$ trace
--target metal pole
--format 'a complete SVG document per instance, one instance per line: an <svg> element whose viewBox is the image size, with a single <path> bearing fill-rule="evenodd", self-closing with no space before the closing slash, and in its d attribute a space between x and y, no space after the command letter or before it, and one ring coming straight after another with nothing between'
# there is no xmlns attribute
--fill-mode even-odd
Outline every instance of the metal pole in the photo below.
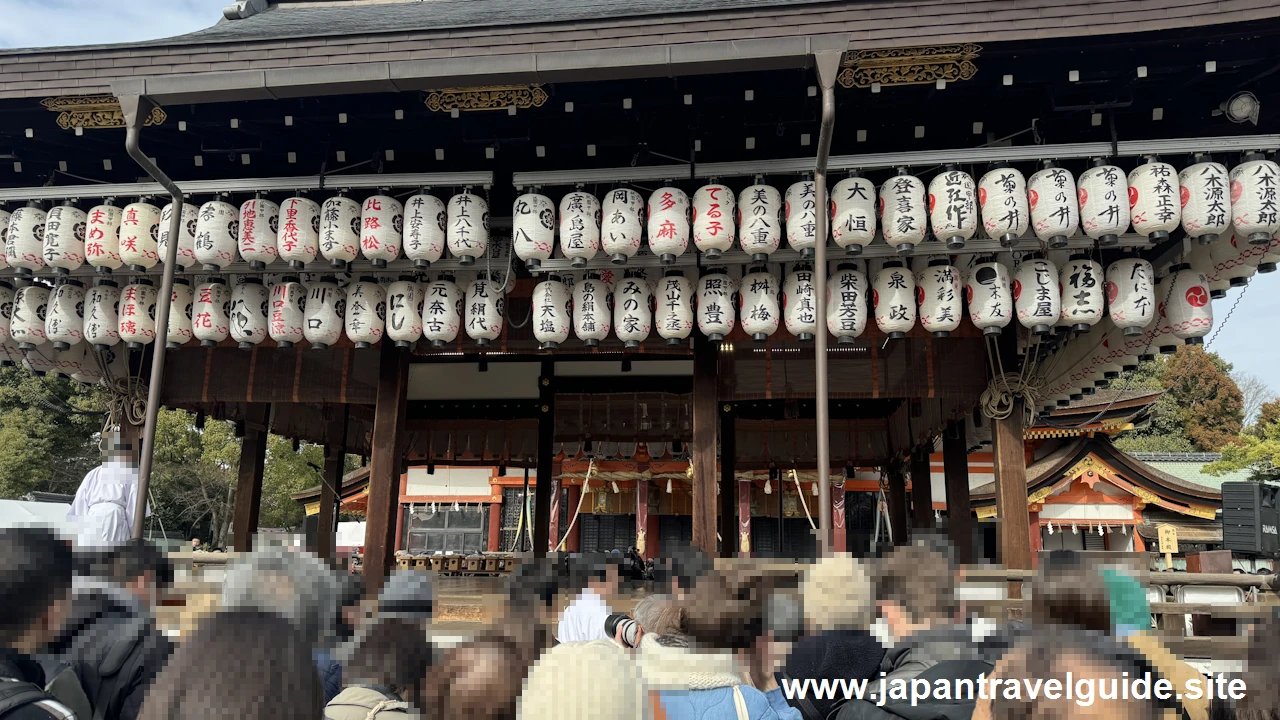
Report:
<svg viewBox="0 0 1280 720"><path fill-rule="evenodd" d="M165 335L167 331L184 199L181 189L149 159L140 148L140 135L144 120L155 106L148 97L137 95L121 95L119 101L127 124L126 147L128 153L146 173L163 186L172 196L172 211L162 277L155 317L157 331L154 343L139 468L139 483L132 533L134 539L143 538L150 474L152 469L155 437L166 353Z"/></svg>
<svg viewBox="0 0 1280 720"><path fill-rule="evenodd" d="M834 84L842 56L841 51L824 51L815 54L815 62L822 93L822 118L814 178L817 212L815 258L813 277L816 320L815 346L817 461L819 492L819 524L818 551L820 556L830 555L832 549L832 516L830 474L830 457L827 344L828 334L826 326L826 252L828 237L827 164L831 148L835 113Z"/></svg>

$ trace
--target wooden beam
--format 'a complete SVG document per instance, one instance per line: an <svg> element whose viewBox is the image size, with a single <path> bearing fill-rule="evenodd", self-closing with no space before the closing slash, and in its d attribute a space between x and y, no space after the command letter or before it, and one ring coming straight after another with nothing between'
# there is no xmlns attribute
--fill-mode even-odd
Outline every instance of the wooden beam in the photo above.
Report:
<svg viewBox="0 0 1280 720"><path fill-rule="evenodd" d="M1008 418L992 421L993 448L1000 563L1008 569L1030 569L1032 564L1026 480L1025 449L1023 434L1023 401L1017 400Z"/></svg>
<svg viewBox="0 0 1280 720"><path fill-rule="evenodd" d="M720 557L727 558L737 557L741 543L741 527L737 516L738 492L738 484L735 474L736 434L732 405L726 404L720 407L721 412L719 416L721 441L720 448L719 505L720 520L719 524L721 540L720 549ZM746 521L750 523L749 512Z"/></svg>
<svg viewBox="0 0 1280 720"><path fill-rule="evenodd" d="M270 404L251 404L246 407L245 435L242 439L233 520L233 544L236 552L250 552L252 548L252 539L258 528L265 457L268 433L266 428L270 412Z"/></svg>
<svg viewBox="0 0 1280 720"><path fill-rule="evenodd" d="M694 472L692 498L692 545L700 549L710 557L716 557L718 553L716 531L717 500L716 495L717 454L717 372L718 348L700 333L694 333L693 424L692 452Z"/></svg>
<svg viewBox="0 0 1280 720"><path fill-rule="evenodd" d="M543 360L539 382L537 466L536 485L534 492L533 554L537 557L545 557L547 550L550 532L550 510L553 480L554 427L555 421L555 362L548 360Z"/></svg>
<svg viewBox="0 0 1280 720"><path fill-rule="evenodd" d="M384 341L381 347L370 463L369 495L367 503L364 569L366 587L371 595L376 595L393 563L394 537L402 461L400 441L405 421L410 352L398 350L393 343Z"/></svg>
<svg viewBox="0 0 1280 720"><path fill-rule="evenodd" d="M926 529L934 527L934 513L932 499L932 493L930 459L930 451L932 443L926 446L918 448L912 453L910 471L912 479L913 527L917 528Z"/></svg>
<svg viewBox="0 0 1280 720"><path fill-rule="evenodd" d="M905 479L901 462L896 460L888 465L888 477L889 491L887 500L892 534L893 545L906 545L909 534Z"/></svg>
<svg viewBox="0 0 1280 720"><path fill-rule="evenodd" d="M943 435L943 454L946 496L948 534L956 552L956 560L964 565L974 563L974 520L971 513L966 428L963 420L953 420L948 425Z"/></svg>
<svg viewBox="0 0 1280 720"><path fill-rule="evenodd" d="M578 485L568 485L566 511L571 525L564 540L565 552L578 552L580 548L579 541L580 536L579 532L580 526L573 521L581 500L582 487Z"/></svg>

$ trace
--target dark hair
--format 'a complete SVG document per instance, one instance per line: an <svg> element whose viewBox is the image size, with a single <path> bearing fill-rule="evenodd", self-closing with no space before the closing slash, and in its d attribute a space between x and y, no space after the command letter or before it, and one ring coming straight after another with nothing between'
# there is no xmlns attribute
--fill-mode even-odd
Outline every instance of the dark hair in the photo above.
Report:
<svg viewBox="0 0 1280 720"><path fill-rule="evenodd" d="M560 591L570 586L569 566L557 559L547 558L519 564L505 579L505 591L508 609L514 611L532 611L539 606L550 607Z"/></svg>
<svg viewBox="0 0 1280 720"><path fill-rule="evenodd" d="M876 601L892 602L900 606L917 621L928 619L951 619L959 607L955 592L954 567L946 554L920 544L898 547L877 562L875 569Z"/></svg>
<svg viewBox="0 0 1280 720"><path fill-rule="evenodd" d="M1029 618L1033 623L1041 625L1068 625L1108 634L1113 627L1109 594L1106 584L1096 568L1087 565L1079 554L1073 551L1055 551L1048 554L1031 584L1031 595L1028 608Z"/></svg>
<svg viewBox="0 0 1280 720"><path fill-rule="evenodd" d="M499 633L488 633L446 652L438 664L429 669L422 684L422 703L420 707L424 720L451 720L456 717L471 720L515 720L517 704L531 665L545 648L532 643L518 641Z"/></svg>
<svg viewBox="0 0 1280 720"><path fill-rule="evenodd" d="M678 587L684 590L693 588L697 580L706 575L713 568L713 562L704 552L696 548L678 548L668 557L662 559L655 564L654 580L664 586L668 585L674 579Z"/></svg>
<svg viewBox="0 0 1280 720"><path fill-rule="evenodd" d="M421 706L418 690L419 683L432 663L432 646L416 622L394 618L379 620L367 633L344 666L344 683L349 684L384 685L417 708Z"/></svg>
<svg viewBox="0 0 1280 720"><path fill-rule="evenodd" d="M573 588L578 589L585 588L592 581L607 581L609 565L619 566L622 556L613 556L602 553L593 552L583 554L571 559L569 566L569 580Z"/></svg>
<svg viewBox="0 0 1280 720"><path fill-rule="evenodd" d="M8 647L20 637L49 610L50 606L70 592L75 561L70 545L49 529L41 528L8 528L0 531L0 609L0 647Z"/></svg>
<svg viewBox="0 0 1280 720"><path fill-rule="evenodd" d="M174 577L174 568L168 558L154 545L142 539L133 539L123 544L109 554L106 560L106 575L113 581L120 584L125 584L150 572L157 587L166 588L172 585Z"/></svg>
<svg viewBox="0 0 1280 720"><path fill-rule="evenodd" d="M794 574L789 578L750 568L714 570L698 582L686 604L688 635L704 647L723 649L743 649L751 647L764 632L765 610L769 596L781 586L795 583Z"/></svg>
<svg viewBox="0 0 1280 720"><path fill-rule="evenodd" d="M1275 650L1280 641L1280 621L1271 618L1257 628L1251 638L1246 660L1246 670L1243 676L1247 690L1246 696L1235 703L1235 716L1240 720L1280 720L1280 690L1275 681L1280 672L1280 653Z"/></svg>
<svg viewBox="0 0 1280 720"><path fill-rule="evenodd" d="M189 638L179 646L151 685L139 715L139 720L315 720L323 715L324 701L322 686L313 662L311 645L293 624L279 615L258 611L232 611L219 613L203 620Z"/></svg>

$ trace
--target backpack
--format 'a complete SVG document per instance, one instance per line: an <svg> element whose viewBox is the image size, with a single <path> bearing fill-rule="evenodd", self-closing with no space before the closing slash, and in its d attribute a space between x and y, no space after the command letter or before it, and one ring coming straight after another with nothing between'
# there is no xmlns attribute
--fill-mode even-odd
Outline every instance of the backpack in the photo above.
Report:
<svg viewBox="0 0 1280 720"><path fill-rule="evenodd" d="M150 627L150 620L143 615L128 619L123 625L112 623L98 623L93 626L88 636L79 640L71 651L90 648L85 657L60 661L57 666L49 675L46 690L50 696L73 709L82 720L104 720L113 708L118 712L119 698L123 696L143 659L143 653L135 652L143 641ZM85 704L92 714L85 713Z"/></svg>
<svg viewBox="0 0 1280 720"><path fill-rule="evenodd" d="M53 712L60 711L68 720L74 720L75 716L71 710L55 703L48 703L51 697L36 685L31 683L18 681L5 681L0 683L0 718L8 717L12 713L26 707L42 701L46 703L43 709L48 717L56 717Z"/></svg>
<svg viewBox="0 0 1280 720"><path fill-rule="evenodd" d="M396 694L384 686L350 686L345 689L326 705L324 713L325 720L402 720L413 712L409 703L404 701Z"/></svg>

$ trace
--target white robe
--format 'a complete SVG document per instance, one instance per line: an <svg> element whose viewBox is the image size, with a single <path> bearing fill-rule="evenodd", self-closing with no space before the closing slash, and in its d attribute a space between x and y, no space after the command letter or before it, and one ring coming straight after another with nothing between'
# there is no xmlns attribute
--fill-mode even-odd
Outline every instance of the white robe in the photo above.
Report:
<svg viewBox="0 0 1280 720"><path fill-rule="evenodd" d="M559 643L582 642L594 640L612 640L605 630L605 621L612 612L602 597L590 589L585 589L564 611L559 621L555 638Z"/></svg>
<svg viewBox="0 0 1280 720"><path fill-rule="evenodd" d="M77 544L81 548L106 548L126 542L130 539L136 503L139 478L137 468L119 460L110 460L86 474L79 488L67 516L69 520L75 519L82 524Z"/></svg>

